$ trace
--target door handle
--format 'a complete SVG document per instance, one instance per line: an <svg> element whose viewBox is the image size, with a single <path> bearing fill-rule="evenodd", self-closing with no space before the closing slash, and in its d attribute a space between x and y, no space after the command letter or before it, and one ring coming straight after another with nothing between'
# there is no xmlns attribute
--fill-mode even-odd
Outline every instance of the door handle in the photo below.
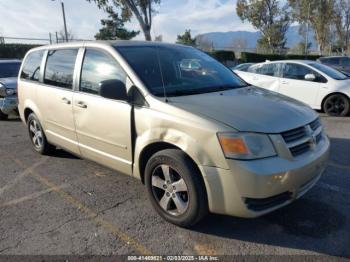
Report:
<svg viewBox="0 0 350 262"><path fill-rule="evenodd" d="M72 104L70 103L72 102L68 99L64 97L62 99L62 103L64 103L68 105Z"/></svg>
<svg viewBox="0 0 350 262"><path fill-rule="evenodd" d="M81 108L85 108L83 109L87 108L87 106L85 102L81 101L80 101L76 103L76 107L77 106Z"/></svg>
<svg viewBox="0 0 350 262"><path fill-rule="evenodd" d="M288 82L284 80L283 79L281 83L284 84L288 84Z"/></svg>

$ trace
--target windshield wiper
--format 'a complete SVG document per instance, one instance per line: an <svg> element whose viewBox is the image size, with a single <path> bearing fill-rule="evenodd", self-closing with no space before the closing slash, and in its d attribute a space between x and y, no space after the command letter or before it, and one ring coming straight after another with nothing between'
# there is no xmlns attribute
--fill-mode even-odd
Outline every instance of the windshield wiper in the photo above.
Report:
<svg viewBox="0 0 350 262"><path fill-rule="evenodd" d="M204 90L174 90L176 91L167 92L167 96L178 96L191 95L204 93L206 93L202 91Z"/></svg>

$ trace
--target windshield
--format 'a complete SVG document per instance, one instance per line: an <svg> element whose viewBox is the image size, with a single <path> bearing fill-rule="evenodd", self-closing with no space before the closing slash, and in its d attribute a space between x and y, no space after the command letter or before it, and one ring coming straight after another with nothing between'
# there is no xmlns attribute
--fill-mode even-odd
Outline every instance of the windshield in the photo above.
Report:
<svg viewBox="0 0 350 262"><path fill-rule="evenodd" d="M163 97L166 93L166 96L177 96L213 92L246 86L247 84L227 68L208 55L192 47L176 46L126 46L116 48L128 62L149 90L153 95Z"/></svg>
<svg viewBox="0 0 350 262"><path fill-rule="evenodd" d="M336 80L343 80L348 79L348 77L339 71L336 70L328 66L318 63L310 63L309 65L319 70L328 76Z"/></svg>
<svg viewBox="0 0 350 262"><path fill-rule="evenodd" d="M0 63L0 78L17 77L19 72L19 69L21 64L16 62L17 63Z"/></svg>

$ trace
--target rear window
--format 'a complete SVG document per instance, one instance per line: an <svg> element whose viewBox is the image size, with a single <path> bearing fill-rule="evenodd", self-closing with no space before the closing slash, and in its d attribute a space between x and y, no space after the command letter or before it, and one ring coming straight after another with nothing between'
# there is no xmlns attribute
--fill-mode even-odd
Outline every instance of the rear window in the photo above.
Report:
<svg viewBox="0 0 350 262"><path fill-rule="evenodd" d="M21 79L29 80L34 81L39 81L40 69L41 64L44 51L34 51L28 55L24 63L23 68L21 74Z"/></svg>
<svg viewBox="0 0 350 262"><path fill-rule="evenodd" d="M0 78L2 78L17 77L18 75L19 69L21 64L18 62L7 62L5 63L0 63Z"/></svg>
<svg viewBox="0 0 350 262"><path fill-rule="evenodd" d="M248 72L265 75L270 76L279 77L279 63L268 63L266 64L259 64L252 66L248 68Z"/></svg>
<svg viewBox="0 0 350 262"><path fill-rule="evenodd" d="M50 85L54 86L68 89L72 89L73 81L73 76L76 58L77 57L78 49L60 49L58 50L49 50L47 60L45 71L44 79L44 83Z"/></svg>
<svg viewBox="0 0 350 262"><path fill-rule="evenodd" d="M341 72L325 65L321 64L314 62L316 63L309 63L309 65L319 70L328 76L336 80L344 80L349 78Z"/></svg>
<svg viewBox="0 0 350 262"><path fill-rule="evenodd" d="M320 61L323 63L330 65L339 65L340 63L340 58L338 57L334 57L332 58L320 58Z"/></svg>

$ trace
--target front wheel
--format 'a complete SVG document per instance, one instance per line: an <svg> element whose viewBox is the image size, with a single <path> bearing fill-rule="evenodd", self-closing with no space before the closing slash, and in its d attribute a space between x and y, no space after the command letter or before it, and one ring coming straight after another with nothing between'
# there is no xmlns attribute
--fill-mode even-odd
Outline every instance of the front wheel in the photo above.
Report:
<svg viewBox="0 0 350 262"><path fill-rule="evenodd" d="M159 152L152 156L146 165L145 176L145 182L150 200L156 211L166 220L174 224L184 227L188 227L193 225L200 221L208 212L208 202L204 183L198 169L189 157L180 150L172 149L168 149Z"/></svg>
<svg viewBox="0 0 350 262"><path fill-rule="evenodd" d="M50 153L54 148L55 147L48 142L44 133L41 125L38 119L34 113L33 113L29 115L27 123L28 131L31 142L35 151L43 155L46 155Z"/></svg>
<svg viewBox="0 0 350 262"><path fill-rule="evenodd" d="M350 108L350 104L349 97L348 99L345 95L339 94L335 94L330 96L325 100L325 101L323 105L323 109L326 114L332 116L345 116L349 114Z"/></svg>

